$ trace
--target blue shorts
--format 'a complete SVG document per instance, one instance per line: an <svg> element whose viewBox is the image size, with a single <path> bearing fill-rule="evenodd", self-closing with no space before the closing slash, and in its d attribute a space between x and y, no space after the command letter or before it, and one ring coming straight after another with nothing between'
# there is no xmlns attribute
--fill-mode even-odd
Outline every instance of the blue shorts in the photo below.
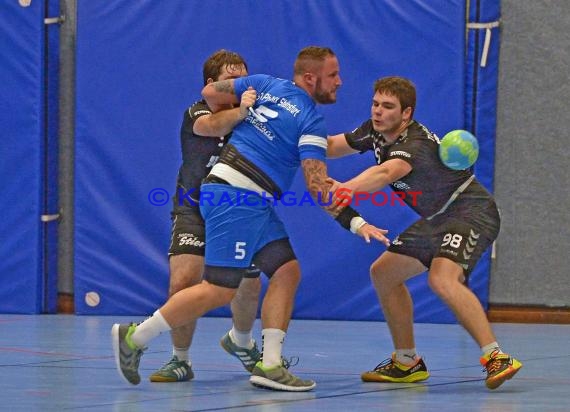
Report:
<svg viewBox="0 0 570 412"><path fill-rule="evenodd" d="M206 225L206 239L205 264L212 266L234 267L239 268L249 267L255 254L264 246L270 242L288 237L285 227L277 215L271 201L253 192L228 185L211 183L201 185L201 193L200 209Z"/></svg>

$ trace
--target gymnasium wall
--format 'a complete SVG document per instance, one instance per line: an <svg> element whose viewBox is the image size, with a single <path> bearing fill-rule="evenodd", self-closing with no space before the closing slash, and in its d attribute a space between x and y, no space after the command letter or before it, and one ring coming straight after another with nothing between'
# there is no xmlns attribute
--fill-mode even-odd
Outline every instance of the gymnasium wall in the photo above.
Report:
<svg viewBox="0 0 570 412"><path fill-rule="evenodd" d="M201 67L205 58L219 47L238 51L247 59L251 73L267 73L286 78L291 77L293 61L299 49L311 44L331 46L339 57L343 82L336 105L321 107L331 134L353 129L369 116L372 83L378 77L395 74L410 77L418 87L417 119L439 134L466 126L466 69L466 6L463 0L422 0L348 3L342 0L272 1L270 10L260 6L269 3L252 0L210 0L206 3L192 0L150 1L79 1L77 5L75 152L75 204L74 283L75 305L77 314L149 314L166 299L168 280L167 252L170 227L170 201L180 160L179 127L184 110L198 98L202 83ZM280 208L303 269L303 280L297 297L294 318L324 319L383 320L369 280L368 266L385 249L379 244L370 245L341 228L318 208L306 205ZM408 282L416 303L416 320L423 322L456 322L453 316L428 288L423 275ZM375 206L370 203L357 207L366 218L378 226L389 229L391 239L417 217L403 206ZM330 161L330 174L341 181L347 179L374 163L371 154ZM15 265L17 270L1 269L7 285L27 275L39 280L39 291L30 298L38 300L48 285L42 281L42 268ZM486 307L488 298L489 258L487 254L473 273L471 285ZM13 312L37 312L39 306L19 307L16 293L6 293L0 311ZM475 170L484 182L492 185L493 165L481 162ZM41 177L44 171L39 164L31 164L23 172L13 167L3 177L25 173ZM21 244L1 243L0 258L14 256ZM479 137L492 154L494 136L493 129ZM2 198L2 207L22 208L25 200ZM97 292L102 300L95 307L85 304L86 293ZM151 195L155 189L164 189L165 204L159 206ZM301 194L306 189L299 173L291 189ZM40 245L27 251L32 263L38 260ZM0 26L10 28L13 20L0 13ZM13 151L2 150L2 159L14 163ZM37 98L38 112L47 111L43 99ZM483 39L478 37L471 52L478 59L477 46ZM212 316L228 315L227 308L212 312ZM29 6L42 14L36 1ZM21 132L20 124L13 126L15 135ZM25 94L33 97L34 90L28 89Z"/></svg>
<svg viewBox="0 0 570 412"><path fill-rule="evenodd" d="M43 211L44 198L44 131L45 121L43 104L45 95L43 62L44 56L44 30L43 25L44 7L40 2L32 9L24 10L15 2L3 1L0 6L0 191L0 205L2 212L0 227L0 311L34 313L42 311L43 299L43 258L42 253L44 230L40 217Z"/></svg>
<svg viewBox="0 0 570 412"><path fill-rule="evenodd" d="M492 272L490 298L493 303L515 305L538 305L570 307L570 285L568 281L570 216L568 209L570 194L567 186L570 179L570 154L568 133L564 130L570 119L568 104L570 100L570 44L568 37L570 22L567 3L562 1L532 0L503 0L499 93L495 187L503 218L501 233L497 242L495 264Z"/></svg>
<svg viewBox="0 0 570 412"><path fill-rule="evenodd" d="M360 2L358 7L347 7L345 1L274 1L268 10L257 1L208 1L208 8L194 1L144 2L78 2L76 153L76 240L75 277L77 313L128 314L150 313L165 299L168 281L166 251L168 246L170 202L163 206L152 205L147 195L157 187L172 193L180 160L178 134L183 111L200 96L202 62L212 51L223 47L238 51L246 57L251 73L267 72L288 79L292 73L292 64L299 49L310 44L329 45L338 55L344 82L336 105L322 108L332 133L353 129L369 116L372 83L378 77L395 73L411 77L420 90L417 117L440 133L463 125L464 2L450 2L443 15L432 2ZM369 245L343 229L317 207L305 206L280 207L304 273L294 313L296 318L343 319L381 319L381 314L367 274L370 262L384 250L380 244ZM396 234L415 218L405 207L375 207L369 204L359 208L368 219ZM418 318L452 320L423 283L411 282L418 299ZM331 162L331 175L344 180L373 162L369 155ZM89 290L100 294L102 303L95 307L87 306L82 299ZM305 190L299 173L292 189L299 194ZM213 314L228 314L223 309Z"/></svg>

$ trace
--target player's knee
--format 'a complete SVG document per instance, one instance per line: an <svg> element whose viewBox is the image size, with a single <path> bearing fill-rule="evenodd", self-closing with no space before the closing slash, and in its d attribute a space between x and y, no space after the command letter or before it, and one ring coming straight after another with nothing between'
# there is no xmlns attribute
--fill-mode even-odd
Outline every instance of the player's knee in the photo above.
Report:
<svg viewBox="0 0 570 412"><path fill-rule="evenodd" d="M253 259L256 265L270 280L279 270L286 269L288 273L292 271L290 263L293 262L298 265L295 254L291 246L288 237L271 242L264 246L261 250L257 252ZM298 269L299 275L300 273L300 269Z"/></svg>
<svg viewBox="0 0 570 412"><path fill-rule="evenodd" d="M273 277L286 278L288 283L292 285L299 285L301 278L301 274L300 267L297 260L293 259L285 263L278 268L275 272Z"/></svg>
<svg viewBox="0 0 570 412"><path fill-rule="evenodd" d="M293 267L288 270L288 275L291 280L292 284L293 282L298 285L300 285L299 284L301 280L301 272L299 266L296 264L297 260L296 262L295 260L295 264L291 264Z"/></svg>
<svg viewBox="0 0 570 412"><path fill-rule="evenodd" d="M171 296L180 291L186 288L199 284L202 280L203 264L203 257L189 254L181 254L179 255L173 255L169 257L169 270L170 274L169 281L169 295Z"/></svg>
<svg viewBox="0 0 570 412"><path fill-rule="evenodd" d="M234 290L234 295L237 288L238 288L248 268L240 268L228 267L205 265L203 277L204 280L213 285Z"/></svg>
<svg viewBox="0 0 570 412"><path fill-rule="evenodd" d="M375 260L370 267L370 271L369 272L371 280L374 284L381 282L383 270L381 265L376 261Z"/></svg>
<svg viewBox="0 0 570 412"><path fill-rule="evenodd" d="M201 276L181 277L176 277L172 276L170 280L169 287L169 297L184 289L198 284L201 282Z"/></svg>
<svg viewBox="0 0 570 412"><path fill-rule="evenodd" d="M259 277L257 278L244 278L241 282L237 294L240 298L244 299L249 300L257 299L261 291L261 282Z"/></svg>
<svg viewBox="0 0 570 412"><path fill-rule="evenodd" d="M437 273L430 272L428 275L428 284L432 291L437 295L444 300L452 293L452 285L446 277L442 276Z"/></svg>
<svg viewBox="0 0 570 412"><path fill-rule="evenodd" d="M210 304L214 307L219 307L224 306L230 303L236 295L237 289L226 287L221 286L213 284L208 285L211 289L211 293L208 294L208 300Z"/></svg>

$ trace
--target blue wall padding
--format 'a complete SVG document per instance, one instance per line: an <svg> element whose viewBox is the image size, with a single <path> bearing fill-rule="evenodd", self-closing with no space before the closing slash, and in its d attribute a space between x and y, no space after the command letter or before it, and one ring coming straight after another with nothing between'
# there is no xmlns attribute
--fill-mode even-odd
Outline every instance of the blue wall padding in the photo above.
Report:
<svg viewBox="0 0 570 412"><path fill-rule="evenodd" d="M379 77L394 74L410 77L418 87L417 119L441 134L464 126L465 2L459 1L353 2L342 1L273 1L270 8L261 7L258 1L210 0L206 3L187 0L128 2L115 0L78 3L76 209L76 311L81 314L149 314L166 300L168 279L167 250L169 242L170 205L152 206L147 197L152 188L165 188L171 195L180 161L179 128L183 111L200 96L202 63L215 49L226 48L240 52L247 59L251 73L267 73L290 79L293 60L300 48L313 44L331 46L339 57L343 82L336 105L322 107L331 134L353 129L369 116L373 81ZM294 313L295 318L378 320L383 318L368 276L369 265L384 249L379 243L368 245L342 228L317 207L279 207L304 271ZM416 319L425 322L455 322L453 315L427 288L424 276L409 282L416 304ZM378 226L388 228L392 239L417 217L405 207L376 207L368 203L358 208L367 219ZM374 164L371 154L330 161L330 175L342 181ZM95 307L86 306L83 296L91 290L101 295L101 303ZM291 189L300 193L306 189L299 173ZM228 315L223 308L212 315Z"/></svg>
<svg viewBox="0 0 570 412"><path fill-rule="evenodd" d="M21 7L17 1L5 1L0 7L0 128L1 132L0 147L0 207L2 211L0 242L0 313L37 313L41 311L44 288L42 280L42 224L39 219L42 211L43 159L44 135L44 87L43 82L44 18L44 2L35 1L28 7Z"/></svg>

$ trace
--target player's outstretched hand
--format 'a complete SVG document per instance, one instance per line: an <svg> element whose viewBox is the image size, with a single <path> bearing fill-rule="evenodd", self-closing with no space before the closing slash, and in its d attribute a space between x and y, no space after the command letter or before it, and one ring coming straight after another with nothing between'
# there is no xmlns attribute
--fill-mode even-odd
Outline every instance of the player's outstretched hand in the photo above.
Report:
<svg viewBox="0 0 570 412"><path fill-rule="evenodd" d="M352 201L353 193L352 189L348 187L346 183L340 182L331 177L327 177L325 181L330 185L329 189L329 193L332 198L332 204L338 207L345 207L350 205Z"/></svg>
<svg viewBox="0 0 570 412"><path fill-rule="evenodd" d="M390 240L384 236L388 233L388 230L378 228L373 225L367 223L358 229L356 233L364 239L369 244L372 238L377 240L382 243L387 247L390 245Z"/></svg>

